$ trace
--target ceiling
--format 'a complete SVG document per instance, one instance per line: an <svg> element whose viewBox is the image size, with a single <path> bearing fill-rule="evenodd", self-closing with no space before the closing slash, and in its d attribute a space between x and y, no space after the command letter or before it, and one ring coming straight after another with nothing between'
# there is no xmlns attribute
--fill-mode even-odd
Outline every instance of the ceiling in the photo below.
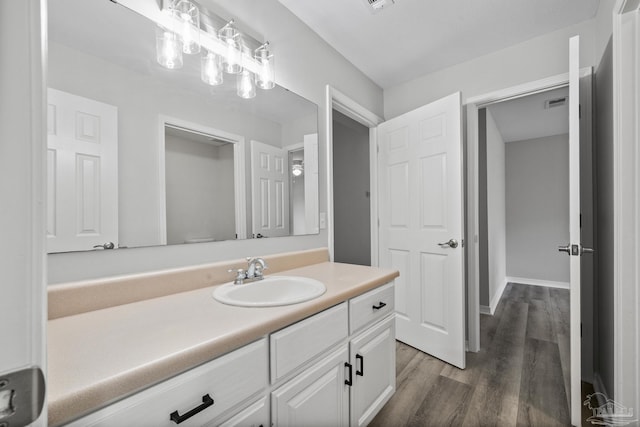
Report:
<svg viewBox="0 0 640 427"><path fill-rule="evenodd" d="M414 79L418 77L510 46L549 32L593 18L597 12L600 0L399 0L374 14L367 0L326 0L318 1L278 0L347 59L382 88L387 88Z"/></svg>
<svg viewBox="0 0 640 427"><path fill-rule="evenodd" d="M512 142L563 134L567 134L569 130L569 115L568 100L565 105L551 108L545 108L545 101L564 97L568 98L569 92L568 87L557 89L494 104L488 107L505 142Z"/></svg>

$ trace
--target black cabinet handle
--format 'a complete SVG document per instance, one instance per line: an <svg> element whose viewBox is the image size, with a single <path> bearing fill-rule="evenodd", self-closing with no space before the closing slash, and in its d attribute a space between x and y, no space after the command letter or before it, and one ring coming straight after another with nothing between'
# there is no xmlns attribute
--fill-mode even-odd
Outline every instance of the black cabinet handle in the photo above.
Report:
<svg viewBox="0 0 640 427"><path fill-rule="evenodd" d="M377 310L381 309L386 306L386 303L380 301L378 305L373 305L372 308L373 310Z"/></svg>
<svg viewBox="0 0 640 427"><path fill-rule="evenodd" d="M214 404L214 400L210 396L209 394L205 394L202 398L202 404L197 407L192 409L181 416L177 410L170 414L170 420L178 424L183 422Z"/></svg>
<svg viewBox="0 0 640 427"><path fill-rule="evenodd" d="M364 359L362 355L356 354L356 375L363 376L364 374ZM358 370L357 365L357 361L359 360L360 362L360 370Z"/></svg>
<svg viewBox="0 0 640 427"><path fill-rule="evenodd" d="M349 363L345 362L344 366L348 368L348 379L345 379L345 384L349 386L351 386L353 385L352 370L352 365Z"/></svg>

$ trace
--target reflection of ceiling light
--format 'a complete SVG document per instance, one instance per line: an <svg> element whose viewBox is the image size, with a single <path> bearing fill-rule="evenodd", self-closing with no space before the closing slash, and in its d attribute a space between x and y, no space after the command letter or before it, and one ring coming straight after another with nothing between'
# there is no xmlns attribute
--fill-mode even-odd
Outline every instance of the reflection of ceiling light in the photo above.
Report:
<svg viewBox="0 0 640 427"><path fill-rule="evenodd" d="M292 174L294 177L298 177L302 175L303 173L303 161L301 160L293 160L292 169Z"/></svg>

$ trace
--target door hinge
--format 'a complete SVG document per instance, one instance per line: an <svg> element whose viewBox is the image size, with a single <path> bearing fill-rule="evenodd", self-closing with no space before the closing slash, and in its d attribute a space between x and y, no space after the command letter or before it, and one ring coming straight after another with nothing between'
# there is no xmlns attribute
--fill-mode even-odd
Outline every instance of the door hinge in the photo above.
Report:
<svg viewBox="0 0 640 427"><path fill-rule="evenodd" d="M581 119L581 106L579 103L579 119Z"/></svg>
<svg viewBox="0 0 640 427"><path fill-rule="evenodd" d="M583 326L581 322L580 324L580 336L582 339L583 335Z"/></svg>

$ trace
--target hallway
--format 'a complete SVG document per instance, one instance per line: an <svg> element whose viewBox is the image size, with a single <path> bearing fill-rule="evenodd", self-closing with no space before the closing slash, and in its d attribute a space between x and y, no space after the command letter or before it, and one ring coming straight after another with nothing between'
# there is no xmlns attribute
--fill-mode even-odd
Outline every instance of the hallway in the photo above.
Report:
<svg viewBox="0 0 640 427"><path fill-rule="evenodd" d="M372 422L370 426L438 426L451 425L544 426L570 425L570 416L565 388L569 380L569 290L509 283L493 316L481 315L481 352L475 353L467 352L467 369L460 370L404 344L397 341L397 392Z"/></svg>

